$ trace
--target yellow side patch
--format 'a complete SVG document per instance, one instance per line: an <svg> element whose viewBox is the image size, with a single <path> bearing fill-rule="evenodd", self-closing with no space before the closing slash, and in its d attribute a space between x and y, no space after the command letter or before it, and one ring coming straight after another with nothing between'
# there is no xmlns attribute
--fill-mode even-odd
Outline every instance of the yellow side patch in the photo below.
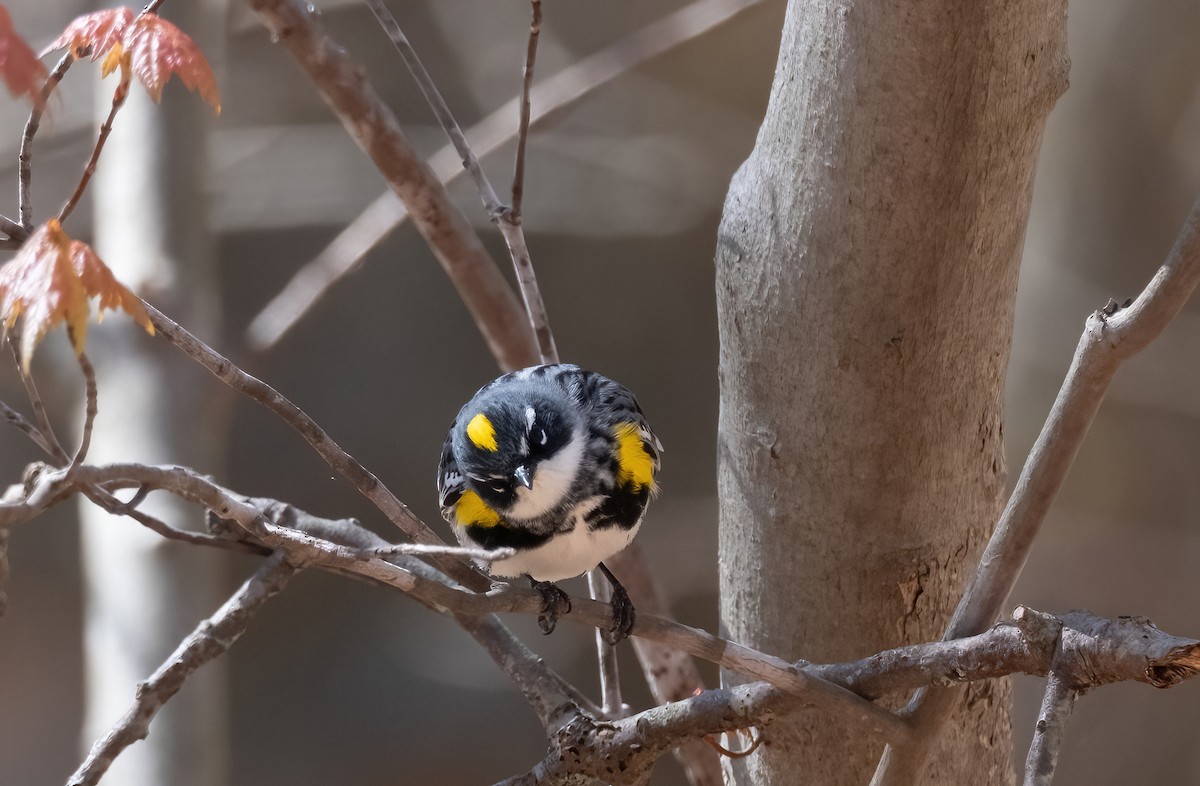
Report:
<svg viewBox="0 0 1200 786"><path fill-rule="evenodd" d="M643 444L638 425L631 421L614 425L618 466L617 482L622 485L632 485L639 490L644 487L655 488L653 459Z"/></svg>
<svg viewBox="0 0 1200 786"><path fill-rule="evenodd" d="M469 438L477 448L494 452L498 450L498 446L495 436L495 430L493 424L484 413L480 412L468 423L466 431Z"/></svg>
<svg viewBox="0 0 1200 786"><path fill-rule="evenodd" d="M493 527L502 523L500 513L489 507L474 491L465 491L461 496L454 510L456 519L461 526Z"/></svg>

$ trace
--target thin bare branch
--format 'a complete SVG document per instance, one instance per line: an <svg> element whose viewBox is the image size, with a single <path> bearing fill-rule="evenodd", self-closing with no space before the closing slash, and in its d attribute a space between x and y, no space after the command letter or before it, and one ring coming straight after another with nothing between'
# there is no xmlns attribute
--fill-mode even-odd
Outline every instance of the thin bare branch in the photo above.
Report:
<svg viewBox="0 0 1200 786"><path fill-rule="evenodd" d="M68 786L91 786L97 783L118 755L131 744L148 736L150 722L165 703L174 696L193 673L227 651L245 630L254 616L270 598L282 591L297 569L288 563L280 553L270 557L226 602L216 613L197 627L147 681L138 685L135 702L121 719L92 748L85 760L68 781Z"/></svg>
<svg viewBox="0 0 1200 786"><path fill-rule="evenodd" d="M1047 677L1046 688L1026 763L1024 786L1051 786L1067 723L1072 712L1077 693L1058 673L1052 670Z"/></svg>
<svg viewBox="0 0 1200 786"><path fill-rule="evenodd" d="M525 311L538 345L538 357L543 364L557 362L557 355L545 310L521 225L519 214L501 205L496 193L448 106L421 60L393 16L381 0L365 0L400 54L459 156L463 167L470 173L490 218L497 223L508 248L516 273ZM523 135L518 135L518 155L520 179L523 183L524 154ZM534 2L536 26L540 29L540 2ZM527 60L527 80L532 79L532 62ZM531 32L531 49L536 53L536 34ZM521 125L528 127L527 110L523 110ZM514 179L514 190L519 184Z"/></svg>
<svg viewBox="0 0 1200 786"><path fill-rule="evenodd" d="M20 223L0 213L0 232L6 236L6 240L14 244L11 248L19 248L19 245L28 237L29 233Z"/></svg>
<svg viewBox="0 0 1200 786"><path fill-rule="evenodd" d="M616 648L606 640L602 628L597 628L595 635L600 682L601 704L604 715L610 718L619 718L629 716L631 708L623 702L620 684ZM589 592L592 599L602 603L610 602L610 588L600 571L593 569L586 574Z"/></svg>
<svg viewBox="0 0 1200 786"><path fill-rule="evenodd" d="M512 190L512 202L510 214L513 221L519 223L521 218L524 187L526 148L529 131L531 111L531 102L530 97L542 18L541 0L531 0L532 16L523 73L520 108Z"/></svg>
<svg viewBox="0 0 1200 786"><path fill-rule="evenodd" d="M86 457L91 441L95 418L98 412L97 387L94 368L84 351L77 354L78 364L83 374L85 382L85 414L80 443L71 461L69 472L80 466ZM68 327L68 333L72 332Z"/></svg>
<svg viewBox="0 0 1200 786"><path fill-rule="evenodd" d="M276 38L302 65L325 101L337 115L349 133L373 161L393 191L404 202L416 226L457 289L494 356L505 370L524 367L537 357L537 347L514 293L465 216L408 141L390 109L382 102L364 76L364 70L315 22L315 15L295 0L246 0Z"/></svg>
<svg viewBox="0 0 1200 786"><path fill-rule="evenodd" d="M564 722L580 713L580 709L567 689L565 681L546 666L544 662L509 631L494 615L478 616L459 615L455 620L478 641L505 673L511 677L548 733L562 726Z"/></svg>
<svg viewBox="0 0 1200 786"><path fill-rule="evenodd" d="M471 175L488 215L494 218L499 215L504 208L449 107L409 40L390 11L381 0L365 0L366 4L392 42L414 79L439 123L449 138L460 159L461 167Z"/></svg>
<svg viewBox="0 0 1200 786"><path fill-rule="evenodd" d="M385 557L400 554L406 555L453 556L488 562L496 561L508 558L514 555L515 551L510 548L486 549L445 545L432 545L400 543L374 548L369 551L372 556Z"/></svg>
<svg viewBox="0 0 1200 786"><path fill-rule="evenodd" d="M271 553L270 549L242 540L236 540L221 536L187 531L170 526L161 520L138 509L139 499L123 502L114 495L97 486L83 486L80 491L90 500L110 513L131 518L164 538L190 544L214 547L229 550L259 554L264 556Z"/></svg>
<svg viewBox="0 0 1200 786"><path fill-rule="evenodd" d="M1064 382L967 589L946 632L947 640L977 633L994 622L1026 562L1033 543L1093 421L1109 385L1121 363L1152 342L1181 309L1200 281L1200 200L1196 201L1169 255L1140 295L1126 308L1114 302L1089 317ZM930 750L953 705L952 698L935 689L909 703L909 711L917 733L908 749L887 752L888 763L881 763L874 782L882 786L901 786L918 782Z"/></svg>
<svg viewBox="0 0 1200 786"><path fill-rule="evenodd" d="M157 334L178 348L227 385L259 402L294 428L327 463L349 481L414 542L439 547L445 546L444 541L418 518L372 473L335 443L310 416L267 384L248 374L147 303L146 308ZM477 590L489 588L491 581L461 559L434 558L448 574L468 587Z"/></svg>
<svg viewBox="0 0 1200 786"><path fill-rule="evenodd" d="M8 340L10 350L36 419L41 433L46 440L51 453L57 465L62 466L68 463L69 457L55 433L50 421L45 407L31 374L26 372L20 354L17 343L13 335L9 333Z"/></svg>
<svg viewBox="0 0 1200 786"><path fill-rule="evenodd" d="M531 90L531 126L656 56L700 36L763 0L698 0L673 13L572 64L539 83ZM406 207L390 190L376 199L314 259L303 267L252 320L245 334L248 345L261 352L270 349L297 324L332 286L357 267L366 254L409 217ZM516 136L510 117L519 110L520 97L512 98L468 130L465 135L480 157L491 154ZM439 150L429 160L429 166L442 183L450 183L467 170L453 143Z"/></svg>
<svg viewBox="0 0 1200 786"><path fill-rule="evenodd" d="M59 222L64 222L72 213L77 205L96 170L98 159L111 132L114 119L117 113L124 104L128 94L128 83L118 86L114 93L110 111L106 119L100 127L97 139L88 162L74 191L62 207L59 214Z"/></svg>
<svg viewBox="0 0 1200 786"><path fill-rule="evenodd" d="M24 129L20 145L18 163L18 179L19 221L26 234L33 230L32 217L31 186L32 176L32 147L34 137L40 125L40 120L49 98L75 59L73 52L69 52L60 59L43 84L40 95L40 100L35 101ZM13 234L6 232L12 238Z"/></svg>
<svg viewBox="0 0 1200 786"><path fill-rule="evenodd" d="M39 429L18 412L10 407L6 402L0 401L0 416L27 436L40 448L52 458L54 458L54 452L49 442Z"/></svg>

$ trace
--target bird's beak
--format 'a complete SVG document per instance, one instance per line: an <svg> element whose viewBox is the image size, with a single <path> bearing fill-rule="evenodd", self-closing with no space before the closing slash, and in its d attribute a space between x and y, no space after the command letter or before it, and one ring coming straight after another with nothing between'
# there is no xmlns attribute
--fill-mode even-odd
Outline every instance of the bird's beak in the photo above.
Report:
<svg viewBox="0 0 1200 786"><path fill-rule="evenodd" d="M532 490L532 485L533 481L532 476L533 474L531 468L527 465L521 465L513 473L514 478L522 485L528 489Z"/></svg>

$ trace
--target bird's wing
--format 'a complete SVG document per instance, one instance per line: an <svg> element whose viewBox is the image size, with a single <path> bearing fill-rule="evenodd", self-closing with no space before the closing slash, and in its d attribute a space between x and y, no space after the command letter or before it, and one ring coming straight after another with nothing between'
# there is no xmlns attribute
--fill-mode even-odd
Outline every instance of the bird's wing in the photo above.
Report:
<svg viewBox="0 0 1200 786"><path fill-rule="evenodd" d="M465 477L459 469L452 450L452 437L455 424L452 424L443 447L438 468L437 481L440 509L444 518L453 523L453 509L461 496L466 486Z"/></svg>

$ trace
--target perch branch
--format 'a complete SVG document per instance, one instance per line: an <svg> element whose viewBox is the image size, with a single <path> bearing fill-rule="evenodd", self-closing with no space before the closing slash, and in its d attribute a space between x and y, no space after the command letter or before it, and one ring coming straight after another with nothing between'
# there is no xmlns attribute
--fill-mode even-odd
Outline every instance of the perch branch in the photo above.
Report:
<svg viewBox="0 0 1200 786"><path fill-rule="evenodd" d="M571 773L588 772L616 783L635 782L629 778L591 769L625 761L629 773L639 774L660 754L684 740L755 725L769 738L769 721L781 713L809 706L860 722L862 730L895 744L909 736L908 726L900 718L868 702L866 698L921 685L949 685L1019 672L1042 675L1053 672L1075 691L1129 679L1165 689L1200 672L1200 641L1170 636L1140 617L1105 619L1081 610L1056 616L1021 607L1008 621L973 637L897 648L855 662L827 665L793 664L651 614L641 617L635 635L657 641L761 680L729 691L714 691L647 711L626 720L598 722L580 710L569 689L531 653L512 649L507 631L492 627L490 650L528 695L535 685L535 708L551 732L552 755L535 769L548 778L537 782L563 782ZM463 620L499 612L539 613L542 599L531 589L513 589L481 595L464 591L431 568L402 554L393 562L368 555L385 544L353 520L319 520L315 535L286 525L306 524L307 515L281 503L240 497L187 468L116 464L79 467L73 477L61 471L37 474L23 501L0 503L0 524L7 508L46 508L72 489L84 486L162 488L206 507L297 566L311 565L359 576L402 590L434 609ZM608 625L610 611L605 604L578 598L568 619L590 626ZM568 755L554 759L554 750L571 753L561 742L585 738L598 747L586 756ZM736 710L735 714L703 714L714 705ZM659 722L666 731L660 740L653 732Z"/></svg>
<svg viewBox="0 0 1200 786"><path fill-rule="evenodd" d="M998 616L1027 559L1035 539L1098 410L1109 385L1121 363L1151 343L1182 308L1200 281L1200 200L1196 201L1169 255L1140 295L1126 308L1113 303L1090 315L1062 386L974 574L944 635L950 640L982 631ZM900 786L919 782L928 755L953 706L953 695L936 689L910 700L908 711L918 734L906 749L886 752L873 782L881 786Z"/></svg>
<svg viewBox="0 0 1200 786"><path fill-rule="evenodd" d="M199 625L146 682L137 687L135 702L121 719L92 748L85 760L68 781L68 786L91 786L97 783L118 755L131 744L147 736L150 722L165 703L178 692L188 678L201 667L227 651L245 630L253 617L268 600L283 589L297 569L286 561L280 553L268 558L255 574L248 579L213 616Z"/></svg>
<svg viewBox="0 0 1200 786"><path fill-rule="evenodd" d="M366 556L363 545L341 545L344 532L362 529L350 519L337 525L338 542L274 523L254 501L223 489L209 479L185 467L132 464L84 465L68 478L64 472L48 472L23 502L0 504L0 526L23 521L62 498L76 485L163 489L212 511L220 519L233 521L262 544L285 553L293 564L314 565L354 574L404 591L439 612L465 616L499 613L539 614L543 603L540 594L530 589L507 589L480 595L446 584L439 574L414 561L401 563ZM860 721L871 732L891 741L905 738L908 726L893 714L836 685L809 674L780 659L661 617L641 614L634 632L776 686L812 704ZM591 627L607 627L611 622L611 607L589 599L573 599L568 620ZM371 549L382 545L374 535L365 541Z"/></svg>
<svg viewBox="0 0 1200 786"><path fill-rule="evenodd" d="M362 67L350 59L345 50L331 39L314 19L315 14L293 0L247 0L277 41L283 44L303 67L321 95L357 143L372 160L393 191L403 201L416 226L457 289L492 352L505 369L521 368L536 355L536 345L512 290L460 209L454 204L443 185L418 156L390 110L373 90Z"/></svg>
<svg viewBox="0 0 1200 786"><path fill-rule="evenodd" d="M372 473L335 443L312 418L270 386L245 372L147 303L146 308L157 334L178 348L227 385L264 405L300 434L327 463L349 481L389 519L416 543L435 546L445 546L443 540L419 519ZM467 563L456 559L442 558L437 561L448 574L472 589L485 589L490 586L490 581Z"/></svg>

